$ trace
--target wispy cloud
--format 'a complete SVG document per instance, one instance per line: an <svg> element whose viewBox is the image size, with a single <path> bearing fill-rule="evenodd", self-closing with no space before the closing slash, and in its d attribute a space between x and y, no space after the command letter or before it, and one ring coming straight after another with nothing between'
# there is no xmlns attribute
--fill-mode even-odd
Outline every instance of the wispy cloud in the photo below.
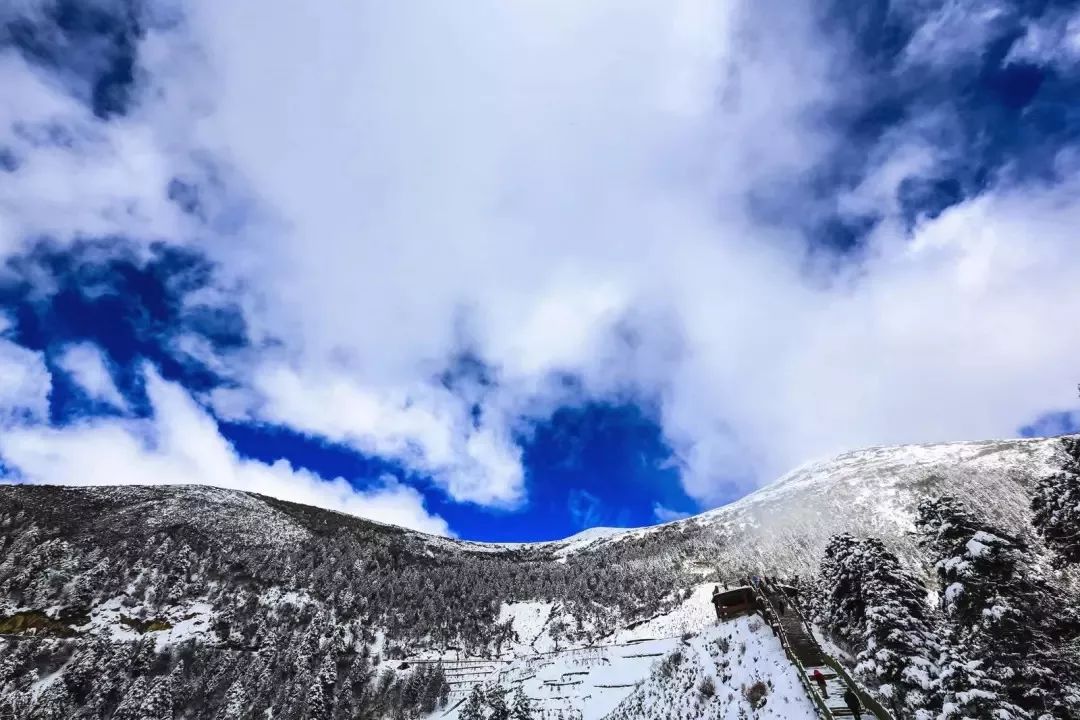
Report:
<svg viewBox="0 0 1080 720"><path fill-rule="evenodd" d="M58 367L68 374L87 396L91 400L102 402L122 410L127 409L127 403L117 387L110 371L107 360L99 347L89 343L78 343L67 346L55 361Z"/></svg>
<svg viewBox="0 0 1080 720"><path fill-rule="evenodd" d="M674 510L656 502L653 506L653 513L656 520L663 523L683 519L690 516L691 513Z"/></svg>
<svg viewBox="0 0 1080 720"><path fill-rule="evenodd" d="M567 502L570 515L576 526L581 529L595 527L602 524L604 515L602 502L597 496L583 489L574 489L569 492Z"/></svg>

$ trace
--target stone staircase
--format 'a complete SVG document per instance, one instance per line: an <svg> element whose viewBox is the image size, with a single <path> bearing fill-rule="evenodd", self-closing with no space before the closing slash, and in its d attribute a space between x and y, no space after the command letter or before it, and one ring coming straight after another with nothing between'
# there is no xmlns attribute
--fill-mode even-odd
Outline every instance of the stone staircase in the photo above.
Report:
<svg viewBox="0 0 1080 720"><path fill-rule="evenodd" d="M813 636L805 620L781 588L773 585L762 579L752 585L763 615L779 638L789 658L799 671L805 689L818 709L820 716L826 720L856 716L844 701L844 696L849 688L859 697L861 706L860 717L881 720L893 720L890 714L873 699L866 694L843 670L837 661L826 654ZM813 679L816 670L824 679L824 688Z"/></svg>

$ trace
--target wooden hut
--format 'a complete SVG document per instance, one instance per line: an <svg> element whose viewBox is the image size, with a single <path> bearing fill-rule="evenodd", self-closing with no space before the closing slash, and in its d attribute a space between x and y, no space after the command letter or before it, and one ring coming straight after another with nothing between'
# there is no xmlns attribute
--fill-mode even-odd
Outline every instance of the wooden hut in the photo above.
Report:
<svg viewBox="0 0 1080 720"><path fill-rule="evenodd" d="M754 593L748 585L736 588L714 593L712 599L719 620L726 620L744 613L753 612L757 607Z"/></svg>

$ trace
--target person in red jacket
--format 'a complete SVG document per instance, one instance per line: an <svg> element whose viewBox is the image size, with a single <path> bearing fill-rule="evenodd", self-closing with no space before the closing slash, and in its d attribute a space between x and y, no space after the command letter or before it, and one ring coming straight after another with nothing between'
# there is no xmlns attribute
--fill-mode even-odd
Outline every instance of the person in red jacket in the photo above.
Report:
<svg viewBox="0 0 1080 720"><path fill-rule="evenodd" d="M824 698L828 698L829 697L826 686L826 681L824 676L819 669L815 668L811 676L812 678L818 685Z"/></svg>

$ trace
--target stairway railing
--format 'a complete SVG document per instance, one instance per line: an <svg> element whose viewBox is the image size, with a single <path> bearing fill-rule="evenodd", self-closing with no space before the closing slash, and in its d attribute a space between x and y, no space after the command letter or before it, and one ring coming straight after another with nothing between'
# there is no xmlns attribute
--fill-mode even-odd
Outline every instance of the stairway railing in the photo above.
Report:
<svg viewBox="0 0 1080 720"><path fill-rule="evenodd" d="M833 670L858 697L864 708L881 720L893 720L891 713L872 696L863 689L847 671L842 664L822 649L814 636L813 629L798 607L783 589L778 587L778 591L783 597L786 604L798 617L809 639L818 649L824 662ZM760 593L766 596L766 601L768 593Z"/></svg>
<svg viewBox="0 0 1080 720"><path fill-rule="evenodd" d="M805 668L794 651L786 632L779 620L779 616L767 593L762 592L758 585L751 583L752 590L763 610L766 620L778 638L789 660L796 670L797 675L807 695L814 704L819 716L825 720L835 720L835 717L824 701L814 690Z"/></svg>

